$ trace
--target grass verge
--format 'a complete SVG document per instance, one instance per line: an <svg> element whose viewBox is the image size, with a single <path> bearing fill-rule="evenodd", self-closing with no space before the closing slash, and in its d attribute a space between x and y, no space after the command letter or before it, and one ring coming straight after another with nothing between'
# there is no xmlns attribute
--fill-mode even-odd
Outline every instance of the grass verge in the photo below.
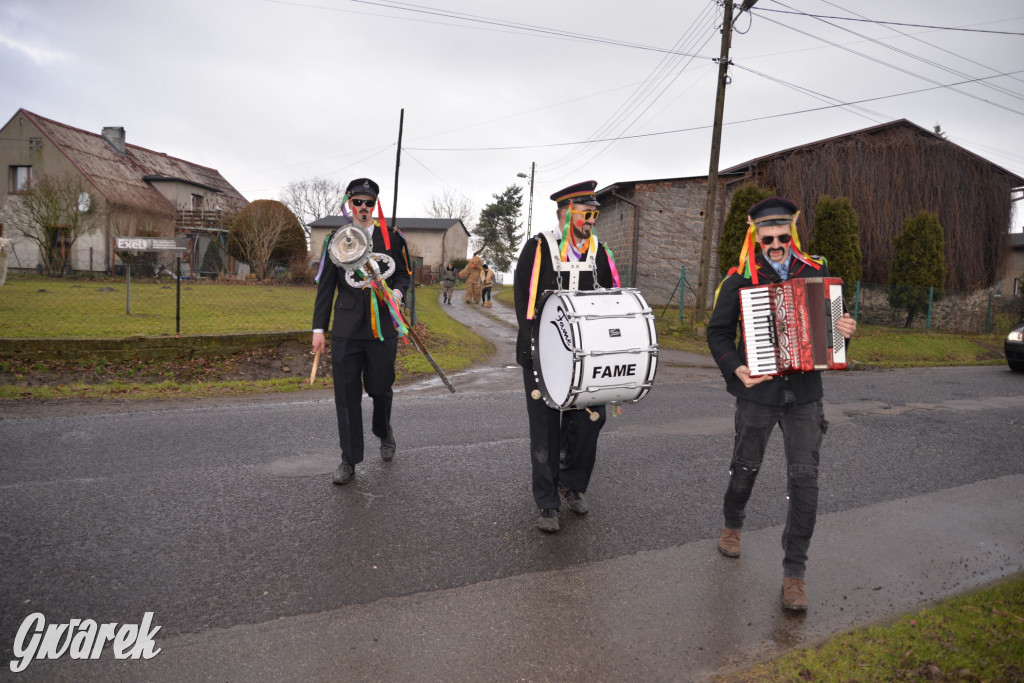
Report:
<svg viewBox="0 0 1024 683"><path fill-rule="evenodd" d="M793 681L879 682L898 681L1024 681L1024 573L1012 578L901 617L889 625L861 628L832 638L822 645L794 650L781 657L738 672L712 678L717 683L779 683Z"/></svg>
<svg viewBox="0 0 1024 683"><path fill-rule="evenodd" d="M157 400L161 399L227 397L276 392L280 393L331 388L331 380L323 375L330 363L329 356L323 359L314 386L308 382L311 359L307 345L297 349L283 350L263 349L220 357L205 357L183 360L135 360L113 361L102 359L63 361L0 360L0 399L45 401L65 399L117 400ZM442 312L438 304L438 286L417 288L417 332L431 355L446 374L457 372L490 356L494 350L492 345ZM434 377L436 371L410 341L407 345L400 342L396 366L396 376L399 383ZM61 381L60 377L80 378L72 381ZM260 357L273 355L273 363ZM51 378L45 382L37 381L44 376Z"/></svg>
<svg viewBox="0 0 1024 683"><path fill-rule="evenodd" d="M963 334L917 331L860 324L849 348L848 357L852 363L874 367L897 368L960 365L1004 364L1003 334ZM669 308L662 318L660 308L654 311L660 347L709 355L704 334L696 334L690 326L690 311L683 321L678 321L678 308Z"/></svg>

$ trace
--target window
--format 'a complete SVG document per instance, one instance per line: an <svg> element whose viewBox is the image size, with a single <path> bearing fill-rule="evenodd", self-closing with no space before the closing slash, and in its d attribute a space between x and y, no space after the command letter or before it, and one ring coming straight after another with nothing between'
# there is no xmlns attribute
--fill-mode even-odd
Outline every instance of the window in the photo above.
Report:
<svg viewBox="0 0 1024 683"><path fill-rule="evenodd" d="M25 192L31 189L31 166L10 166L9 192Z"/></svg>
<svg viewBox="0 0 1024 683"><path fill-rule="evenodd" d="M201 211L203 208L203 203L204 197L200 194L191 194L192 202L192 211Z"/></svg>

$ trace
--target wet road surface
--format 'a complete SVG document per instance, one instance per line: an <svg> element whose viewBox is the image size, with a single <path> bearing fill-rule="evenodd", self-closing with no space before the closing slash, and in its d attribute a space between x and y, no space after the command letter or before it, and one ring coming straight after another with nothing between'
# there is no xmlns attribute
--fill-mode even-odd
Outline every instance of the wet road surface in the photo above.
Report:
<svg viewBox="0 0 1024 683"><path fill-rule="evenodd" d="M807 616L788 617L778 608L785 487L781 448L775 435L751 502L740 560L723 559L715 549L732 435L732 401L707 358L663 351L654 391L604 428L586 518L562 511L562 532L549 537L535 530L520 370L513 365L514 315L497 302L491 310L465 305L459 290L450 312L496 344L497 354L484 368L452 375L454 395L437 378L399 389L394 406L398 455L386 465L371 450L351 485L335 488L328 479L338 460L333 403L326 396L150 405L132 410L9 417L0 420L0 640L9 660L16 630L27 615L41 611L51 624L76 619L137 623L152 610L162 652L150 661L115 660L108 650L98 661L35 661L21 677L30 680L514 680L593 679L692 680L863 624L892 616L1021 570L1024 565L1021 435L1024 379L1002 366L832 373L825 378L829 430L824 447L819 521L809 556Z"/></svg>

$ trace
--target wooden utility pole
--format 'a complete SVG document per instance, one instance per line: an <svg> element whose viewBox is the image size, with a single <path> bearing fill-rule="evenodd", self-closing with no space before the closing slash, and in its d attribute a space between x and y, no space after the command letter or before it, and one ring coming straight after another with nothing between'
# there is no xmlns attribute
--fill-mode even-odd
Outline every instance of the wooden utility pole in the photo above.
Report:
<svg viewBox="0 0 1024 683"><path fill-rule="evenodd" d="M733 0L725 0L716 101L715 107L707 192L704 210L704 217L695 311L692 321L692 327L696 328L705 324L707 313L707 299L711 249L715 223L714 219L717 188L722 124L725 99L725 89L728 77L729 53L732 25ZM680 306L682 307L685 296L685 290L681 293ZM744 2L743 8L747 9L751 2Z"/></svg>

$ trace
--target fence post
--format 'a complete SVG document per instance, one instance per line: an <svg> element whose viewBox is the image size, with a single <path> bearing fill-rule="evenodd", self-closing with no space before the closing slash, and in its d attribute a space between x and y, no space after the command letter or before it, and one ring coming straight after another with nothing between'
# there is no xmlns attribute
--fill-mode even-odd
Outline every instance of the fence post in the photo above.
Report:
<svg viewBox="0 0 1024 683"><path fill-rule="evenodd" d="M130 263L125 262L125 267L126 295L126 315L131 315L130 312Z"/></svg>
<svg viewBox="0 0 1024 683"><path fill-rule="evenodd" d="M994 295L993 290L990 290L989 296L987 316L986 319L985 332L989 333L991 330L992 313L993 303L993 297Z"/></svg>
<svg viewBox="0 0 1024 683"><path fill-rule="evenodd" d="M929 297L927 313L926 326L926 331L930 331L930 321L932 312L933 296L934 290L934 286L929 286Z"/></svg>
<svg viewBox="0 0 1024 683"><path fill-rule="evenodd" d="M180 254L176 257L176 328L175 337L180 338L180 295L181 289L180 285L181 281L181 259Z"/></svg>
<svg viewBox="0 0 1024 683"><path fill-rule="evenodd" d="M861 287L861 282L859 279L856 284L855 297L854 308L854 312L853 316L855 321L859 321L858 315L859 311L859 302Z"/></svg>
<svg viewBox="0 0 1024 683"><path fill-rule="evenodd" d="M679 287L680 292L679 315L679 320L681 323L684 319L685 284L685 265L681 265L681 273Z"/></svg>

